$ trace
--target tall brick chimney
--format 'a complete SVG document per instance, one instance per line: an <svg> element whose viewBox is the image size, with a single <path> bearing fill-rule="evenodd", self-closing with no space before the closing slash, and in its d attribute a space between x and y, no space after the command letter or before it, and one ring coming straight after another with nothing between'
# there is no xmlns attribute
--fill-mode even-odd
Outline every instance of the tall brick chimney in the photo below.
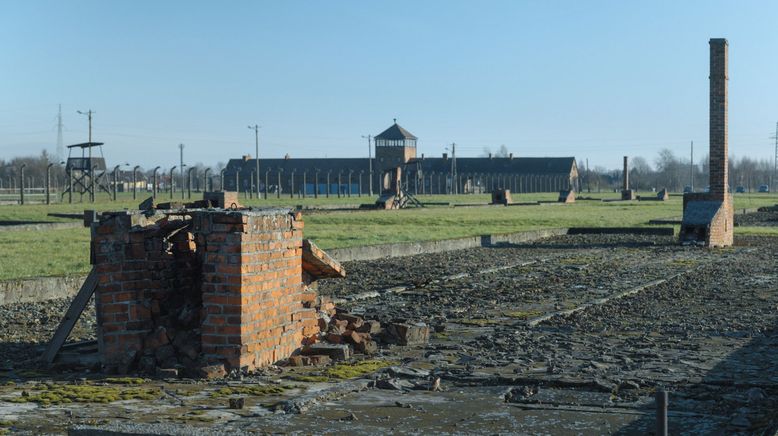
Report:
<svg viewBox="0 0 778 436"><path fill-rule="evenodd" d="M711 199L724 200L728 190L728 43L726 39L719 38L709 40L710 50L710 86L709 97L710 101L709 114L709 141L710 145L709 158L710 178L709 182Z"/></svg>
<svg viewBox="0 0 778 436"><path fill-rule="evenodd" d="M629 183L628 162L628 156L624 156L623 159L623 188L621 188L625 191L629 189Z"/></svg>
<svg viewBox="0 0 778 436"><path fill-rule="evenodd" d="M629 188L629 175L628 160L628 156L624 156L623 161L623 184L621 194L621 199L627 201L636 199L636 195L635 191Z"/></svg>
<svg viewBox="0 0 778 436"><path fill-rule="evenodd" d="M681 243L691 243L704 245L710 247L725 247L733 244L734 209L732 196L728 191L728 101L728 41L722 38L709 39L710 56L709 129L709 162L710 166L709 193L685 193L683 201L683 218L679 235Z"/></svg>

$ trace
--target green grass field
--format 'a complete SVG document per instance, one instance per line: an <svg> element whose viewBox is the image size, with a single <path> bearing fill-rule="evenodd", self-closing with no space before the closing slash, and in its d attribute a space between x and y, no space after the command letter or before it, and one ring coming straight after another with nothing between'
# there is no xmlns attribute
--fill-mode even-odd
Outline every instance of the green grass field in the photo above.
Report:
<svg viewBox="0 0 778 436"><path fill-rule="evenodd" d="M433 240L549 228L578 226L595 227L645 226L650 219L681 218L681 196L673 196L668 202L606 202L582 200L570 205L513 206L509 207L434 207L388 211L347 211L304 213L306 237L315 240L323 249L408 241ZM83 274L88 271L89 237L88 229L69 229L33 232L27 231L0 231L0 280L29 277ZM117 202L82 203L50 205L0 206L0 221L17 221L22 220L60 222L69 220L46 216L48 212L69 213L81 213L84 209L115 210L137 207L137 203L126 197ZM251 206L285 206L327 204L352 204L369 203L374 199L365 196L347 198L291 199L243 200L244 204ZM735 197L736 209L754 208L778 203L778 195L754 194L740 194ZM458 196L420 196L421 201L458 203L487 203L488 195L462 195ZM778 234L778 228L752 227L736 227L736 234ZM514 201L554 201L556 194L527 194L514 196ZM591 195L598 198L616 198L617 193ZM169 197L163 196L159 201L165 201Z"/></svg>

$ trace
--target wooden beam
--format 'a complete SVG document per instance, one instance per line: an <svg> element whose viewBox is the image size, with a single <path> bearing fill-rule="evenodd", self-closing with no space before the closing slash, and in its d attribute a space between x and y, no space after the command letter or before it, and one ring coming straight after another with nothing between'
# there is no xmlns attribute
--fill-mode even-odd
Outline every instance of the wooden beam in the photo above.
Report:
<svg viewBox="0 0 778 436"><path fill-rule="evenodd" d="M42 360L49 364L53 362L73 328L95 291L97 286L97 273L93 268L90 272L59 325L47 348L42 357Z"/></svg>

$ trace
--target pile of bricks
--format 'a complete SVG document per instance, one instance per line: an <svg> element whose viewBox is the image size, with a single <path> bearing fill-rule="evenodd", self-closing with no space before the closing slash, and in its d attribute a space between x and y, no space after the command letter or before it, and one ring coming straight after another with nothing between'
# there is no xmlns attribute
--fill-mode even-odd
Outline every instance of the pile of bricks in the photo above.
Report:
<svg viewBox="0 0 778 436"><path fill-rule="evenodd" d="M339 264L310 242L303 242L301 214L284 209L249 210L195 209L191 210L105 213L92 227L92 262L98 277L96 300L99 351L105 371L119 373L137 371L169 375L182 373L189 376L219 376L230 370L250 370L283 360L317 338L320 332L313 285L319 277L343 277L345 273Z"/></svg>
<svg viewBox="0 0 778 436"><path fill-rule="evenodd" d="M381 346L392 344L407 346L426 344L429 340L430 331L429 326L424 323L416 323L399 320L383 324L376 320L366 320L361 316L335 310L335 314L323 312L320 321L321 333L316 341L302 349L300 355L290 357L288 363L293 366L319 365L328 363L332 360L345 360L350 358L353 353L372 355L378 353ZM325 309L323 304L319 309Z"/></svg>

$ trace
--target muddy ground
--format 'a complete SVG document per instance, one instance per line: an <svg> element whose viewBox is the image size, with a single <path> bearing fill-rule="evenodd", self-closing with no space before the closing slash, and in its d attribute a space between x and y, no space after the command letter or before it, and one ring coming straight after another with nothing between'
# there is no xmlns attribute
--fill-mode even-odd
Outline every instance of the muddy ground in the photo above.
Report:
<svg viewBox="0 0 778 436"><path fill-rule="evenodd" d="M614 235L581 235L552 238L534 243L346 264L348 279L322 281L319 292L337 299L342 308L380 321L405 320L426 322L436 330L427 346L385 348L358 366L340 365L328 368L275 366L254 374L237 374L225 381L114 379L83 372L45 372L24 361L42 350L33 344L47 340L67 302L0 307L0 432L98 434L107 432L155 434L230 434L259 432L376 434L388 432L411 433L648 434L655 428L655 391L669 391L669 420L671 433L772 434L778 430L778 240L769 238L739 238L735 247L717 250L678 246L672 238ZM78 339L88 339L94 326L82 321L77 330ZM245 398L244 409L229 409L229 398ZM439 377L441 391L426 389Z"/></svg>

